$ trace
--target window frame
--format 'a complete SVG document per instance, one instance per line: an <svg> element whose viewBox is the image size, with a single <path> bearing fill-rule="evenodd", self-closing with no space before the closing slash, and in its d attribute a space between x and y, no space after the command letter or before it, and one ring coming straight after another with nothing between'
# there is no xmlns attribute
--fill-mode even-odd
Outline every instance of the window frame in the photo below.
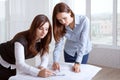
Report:
<svg viewBox="0 0 120 80"><path fill-rule="evenodd" d="M108 45L98 44L93 44L93 47L97 47L108 48L116 49L120 49L120 46L118 45L117 44L117 0L113 0L113 16L112 27L114 26L114 28L112 28L112 36L113 40L112 44L113 43L112 45ZM91 0L86 0L86 17L87 15L90 20L90 26L91 24ZM91 25L90 27L90 34L91 32ZM91 34L90 37L92 36Z"/></svg>

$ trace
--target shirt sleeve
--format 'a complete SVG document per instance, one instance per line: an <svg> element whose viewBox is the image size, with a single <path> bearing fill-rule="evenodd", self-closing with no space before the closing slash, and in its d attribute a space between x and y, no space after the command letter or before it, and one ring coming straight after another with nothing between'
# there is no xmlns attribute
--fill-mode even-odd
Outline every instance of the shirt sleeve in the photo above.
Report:
<svg viewBox="0 0 120 80"><path fill-rule="evenodd" d="M76 61L77 62L81 63L82 61L83 55L85 54L87 42L89 38L88 39L89 35L89 20L86 16L82 24L83 28L83 29L80 35L80 41L79 41L77 54L78 54Z"/></svg>
<svg viewBox="0 0 120 80"><path fill-rule="evenodd" d="M44 54L41 58L41 62L40 66L45 67L43 68L47 68L49 60L49 56L47 52L46 54Z"/></svg>
<svg viewBox="0 0 120 80"><path fill-rule="evenodd" d="M17 42L15 42L15 55L16 65L16 69L17 69L25 73L29 74L33 76L37 76L40 70L41 69L36 68L25 63L25 56L24 51L24 47L21 43Z"/></svg>
<svg viewBox="0 0 120 80"><path fill-rule="evenodd" d="M60 54L63 53L63 49L64 45L65 37L62 37L59 42L57 42L55 43L55 47L53 53L53 61L55 62L59 62Z"/></svg>

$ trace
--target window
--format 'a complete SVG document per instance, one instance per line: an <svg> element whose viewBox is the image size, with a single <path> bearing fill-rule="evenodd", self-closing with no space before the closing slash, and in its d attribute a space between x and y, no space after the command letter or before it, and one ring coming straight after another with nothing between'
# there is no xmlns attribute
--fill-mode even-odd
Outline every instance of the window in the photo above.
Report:
<svg viewBox="0 0 120 80"><path fill-rule="evenodd" d="M61 0L59 1L63 1L71 5L68 6L72 7L73 10L75 14L86 15L90 20L91 31L90 32L91 40L94 45L101 45L113 47L117 47L120 46L120 0L76 0L72 1L66 0Z"/></svg>
<svg viewBox="0 0 120 80"><path fill-rule="evenodd" d="M113 0L91 0L91 39L93 44L103 44L112 45L113 40L112 33L112 19L113 21L112 17L113 13L112 14L113 10L112 11L113 7Z"/></svg>
<svg viewBox="0 0 120 80"><path fill-rule="evenodd" d="M96 45L104 45L113 47L117 47L120 46L120 0L74 0L74 2L72 6L73 6L73 12L74 10L75 14L86 15L88 16L90 20L91 32L90 31L91 39L92 43Z"/></svg>
<svg viewBox="0 0 120 80"><path fill-rule="evenodd" d="M74 0L74 5L75 3L73 10L75 13L76 14L80 14L85 15L86 13L86 0Z"/></svg>
<svg viewBox="0 0 120 80"><path fill-rule="evenodd" d="M118 2L117 7L117 45L120 46L120 0L118 0L117 4Z"/></svg>
<svg viewBox="0 0 120 80"><path fill-rule="evenodd" d="M0 0L0 11L1 9L0 14L0 36L1 34L0 39L0 43L4 41L5 41L6 37L5 36L6 32L5 34L5 15L6 17L5 12L6 14L5 9L5 4L6 0Z"/></svg>

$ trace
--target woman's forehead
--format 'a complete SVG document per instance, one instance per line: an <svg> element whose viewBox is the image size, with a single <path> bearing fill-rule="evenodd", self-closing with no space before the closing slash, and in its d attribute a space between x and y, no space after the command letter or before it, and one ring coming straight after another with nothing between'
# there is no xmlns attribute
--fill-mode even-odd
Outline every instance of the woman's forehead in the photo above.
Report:
<svg viewBox="0 0 120 80"><path fill-rule="evenodd" d="M49 24L50 23L46 22L40 27L44 28L48 28L49 26Z"/></svg>
<svg viewBox="0 0 120 80"><path fill-rule="evenodd" d="M61 19L66 17L69 16L69 13L65 12L60 12L62 13L58 13L56 16L57 19Z"/></svg>

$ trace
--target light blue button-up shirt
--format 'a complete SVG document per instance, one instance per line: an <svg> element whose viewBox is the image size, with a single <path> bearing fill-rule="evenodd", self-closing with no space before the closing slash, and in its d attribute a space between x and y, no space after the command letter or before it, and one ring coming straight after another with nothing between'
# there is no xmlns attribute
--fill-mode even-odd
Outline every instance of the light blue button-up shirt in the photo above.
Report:
<svg viewBox="0 0 120 80"><path fill-rule="evenodd" d="M76 55L74 54L77 53L77 57L76 62L80 62L81 63L83 56L87 54L91 51L92 47L89 37L89 32L90 28L89 23L89 19L85 16L80 16L76 15L75 18L75 26L72 30L70 27L71 26L66 26L66 32L65 36L62 37L58 43L55 43L55 48L53 54L53 58L54 62L58 62L59 60L59 58L64 49L66 53L72 56Z"/></svg>

